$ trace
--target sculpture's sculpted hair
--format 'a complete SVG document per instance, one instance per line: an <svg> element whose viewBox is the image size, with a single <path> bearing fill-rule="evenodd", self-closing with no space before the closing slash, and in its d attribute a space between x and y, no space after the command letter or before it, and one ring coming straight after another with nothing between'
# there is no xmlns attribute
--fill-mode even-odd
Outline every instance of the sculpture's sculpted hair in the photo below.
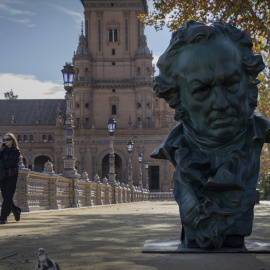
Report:
<svg viewBox="0 0 270 270"><path fill-rule="evenodd" d="M258 75L265 67L261 55L254 54L252 47L252 42L251 38L247 32L239 29L229 24L225 24L218 22L214 22L206 24L191 20L186 23L185 27L181 27L177 31L173 32L171 40L169 45L165 52L159 58L157 65L160 71L160 75L155 77L154 82L154 90L159 98L164 98L171 108L175 108L175 120L180 121L185 119L186 112L185 107L181 105L180 92L176 55L179 55L184 50L186 46L216 38L216 36L224 36L230 39L235 44L242 56L242 67L249 79L247 88L249 105L252 110L256 109L257 103L258 90L257 85L260 81L256 79ZM181 61L181 57L177 58Z"/></svg>

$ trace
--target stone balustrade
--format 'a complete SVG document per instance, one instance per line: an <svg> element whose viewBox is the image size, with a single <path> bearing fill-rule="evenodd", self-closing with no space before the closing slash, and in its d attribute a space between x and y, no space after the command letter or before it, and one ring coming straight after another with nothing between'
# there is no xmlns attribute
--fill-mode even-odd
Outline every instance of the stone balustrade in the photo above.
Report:
<svg viewBox="0 0 270 270"><path fill-rule="evenodd" d="M173 193L171 192L151 192L146 196L148 196L148 200L153 201L173 201L175 200L173 196Z"/></svg>
<svg viewBox="0 0 270 270"><path fill-rule="evenodd" d="M105 177L101 183L99 176L94 177L93 181L89 180L87 173L83 173L80 180L75 185L72 178L65 178L57 174L44 172L43 173L35 172L24 168L19 170L19 173L16 192L14 196L14 202L25 212L37 210L59 209L64 208L99 205L117 203L127 203L148 200L149 191L141 190L136 187L132 187L132 189L126 185L117 183L115 186L111 186ZM2 202L2 196L0 196L0 205Z"/></svg>

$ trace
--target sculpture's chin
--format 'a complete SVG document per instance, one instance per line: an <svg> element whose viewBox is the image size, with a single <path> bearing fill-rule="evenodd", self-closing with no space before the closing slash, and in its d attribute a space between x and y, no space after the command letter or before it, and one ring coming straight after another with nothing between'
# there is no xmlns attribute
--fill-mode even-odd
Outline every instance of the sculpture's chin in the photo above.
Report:
<svg viewBox="0 0 270 270"><path fill-rule="evenodd" d="M240 132L242 130L239 128L236 129L235 127L231 126L221 126L215 130L209 131L209 138L215 140L213 141L226 142L233 140Z"/></svg>

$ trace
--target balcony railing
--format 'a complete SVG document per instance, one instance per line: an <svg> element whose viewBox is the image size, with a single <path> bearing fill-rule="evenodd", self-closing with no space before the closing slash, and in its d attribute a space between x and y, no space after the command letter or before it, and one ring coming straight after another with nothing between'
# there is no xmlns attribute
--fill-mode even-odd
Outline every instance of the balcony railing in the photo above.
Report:
<svg viewBox="0 0 270 270"><path fill-rule="evenodd" d="M131 84L139 82L151 82L153 81L153 77L149 76L142 76L130 78L116 79L112 78L104 79L96 79L96 78L80 76L79 78L75 78L75 83L78 82L86 82L94 84Z"/></svg>

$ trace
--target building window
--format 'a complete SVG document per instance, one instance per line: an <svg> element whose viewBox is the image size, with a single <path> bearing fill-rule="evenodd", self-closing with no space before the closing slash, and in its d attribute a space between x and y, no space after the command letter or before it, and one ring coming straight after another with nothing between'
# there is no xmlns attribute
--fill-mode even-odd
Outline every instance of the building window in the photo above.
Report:
<svg viewBox="0 0 270 270"><path fill-rule="evenodd" d="M59 174L61 170L61 158L59 157L57 157L57 173Z"/></svg>
<svg viewBox="0 0 270 270"><path fill-rule="evenodd" d="M118 40L118 30L114 29L109 29L108 35L109 41L110 42L117 42Z"/></svg>
<svg viewBox="0 0 270 270"><path fill-rule="evenodd" d="M146 124L147 127L150 127L150 117L147 117Z"/></svg>
<svg viewBox="0 0 270 270"><path fill-rule="evenodd" d="M117 114L117 110L116 105L112 105L112 115L116 115Z"/></svg>
<svg viewBox="0 0 270 270"><path fill-rule="evenodd" d="M47 136L45 135L42 136L42 141L45 142L47 142Z"/></svg>
<svg viewBox="0 0 270 270"><path fill-rule="evenodd" d="M112 92L115 93L117 91L114 89L112 89Z"/></svg>
<svg viewBox="0 0 270 270"><path fill-rule="evenodd" d="M76 103L76 108L78 109L80 107L79 103Z"/></svg>
<svg viewBox="0 0 270 270"><path fill-rule="evenodd" d="M28 142L28 137L29 136L25 135L23 137L24 142Z"/></svg>
<svg viewBox="0 0 270 270"><path fill-rule="evenodd" d="M128 50L128 21L126 18L125 23L125 48L127 52Z"/></svg>
<svg viewBox="0 0 270 270"><path fill-rule="evenodd" d="M85 118L85 128L90 128L90 119L89 118Z"/></svg>
<svg viewBox="0 0 270 270"><path fill-rule="evenodd" d="M85 105L85 109L86 107L88 110L89 106L89 103L86 103Z"/></svg>
<svg viewBox="0 0 270 270"><path fill-rule="evenodd" d="M79 69L77 69L76 72L77 77L77 81L79 81L80 80L79 75Z"/></svg>
<svg viewBox="0 0 270 270"><path fill-rule="evenodd" d="M22 137L23 136L19 135L17 137L18 142L22 142Z"/></svg>
<svg viewBox="0 0 270 270"><path fill-rule="evenodd" d="M76 121L76 127L79 128L80 122L80 118L77 118Z"/></svg>
<svg viewBox="0 0 270 270"><path fill-rule="evenodd" d="M138 21L138 49L140 46L140 42L141 28L141 24L139 20Z"/></svg>
<svg viewBox="0 0 270 270"><path fill-rule="evenodd" d="M81 173L85 171L85 159L83 155L81 158Z"/></svg>
<svg viewBox="0 0 270 270"><path fill-rule="evenodd" d="M48 136L48 141L51 142L53 142L53 138L51 134Z"/></svg>
<svg viewBox="0 0 270 270"><path fill-rule="evenodd" d="M99 51L101 51L101 21L99 18L98 23L98 43Z"/></svg>
<svg viewBox="0 0 270 270"><path fill-rule="evenodd" d="M112 55L115 55L115 49L112 49Z"/></svg>
<svg viewBox="0 0 270 270"><path fill-rule="evenodd" d="M141 75L141 71L140 67L137 67L136 71L136 75L139 76Z"/></svg>
<svg viewBox="0 0 270 270"><path fill-rule="evenodd" d="M112 62L112 65L115 66L115 62Z"/></svg>
<svg viewBox="0 0 270 270"><path fill-rule="evenodd" d="M89 73L88 68L85 68L85 79L86 81L89 75Z"/></svg>
<svg viewBox="0 0 270 270"><path fill-rule="evenodd" d="M34 138L33 135L30 135L29 137L29 141L32 142L34 142Z"/></svg>
<svg viewBox="0 0 270 270"><path fill-rule="evenodd" d="M114 3L111 3L111 7L114 7Z"/></svg>

